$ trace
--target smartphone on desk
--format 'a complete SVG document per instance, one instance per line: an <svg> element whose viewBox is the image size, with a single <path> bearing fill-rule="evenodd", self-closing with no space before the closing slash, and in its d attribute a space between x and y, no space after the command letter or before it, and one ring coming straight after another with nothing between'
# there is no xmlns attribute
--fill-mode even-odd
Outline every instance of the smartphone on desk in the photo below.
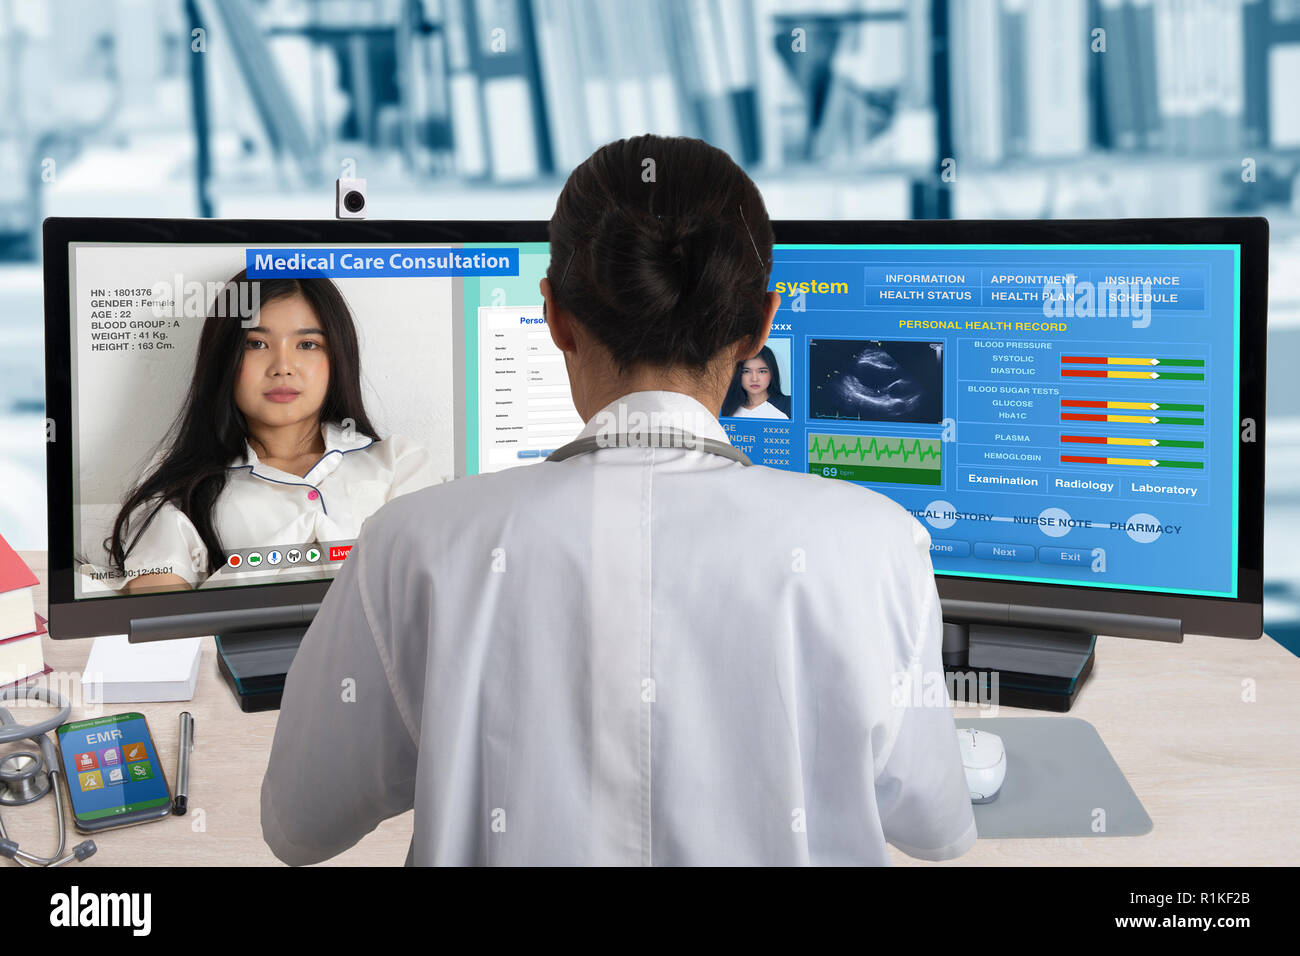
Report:
<svg viewBox="0 0 1300 956"><path fill-rule="evenodd" d="M169 816L172 805L172 797L145 718L140 712L68 722L57 728L57 738L64 775L73 810L74 825L79 832L89 833L148 822Z"/></svg>

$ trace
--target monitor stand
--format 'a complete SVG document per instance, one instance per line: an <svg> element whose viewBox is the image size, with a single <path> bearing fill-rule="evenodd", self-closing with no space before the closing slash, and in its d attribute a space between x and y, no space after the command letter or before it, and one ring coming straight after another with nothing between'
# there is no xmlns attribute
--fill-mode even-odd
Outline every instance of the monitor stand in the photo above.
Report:
<svg viewBox="0 0 1300 956"><path fill-rule="evenodd" d="M292 626L234 631L215 635L219 669L243 711L250 712L279 709L286 676L309 624Z"/></svg>
<svg viewBox="0 0 1300 956"><path fill-rule="evenodd" d="M1096 635L1084 631L1038 628L999 624L969 624L944 621L943 659L950 695L954 702L1068 712L1090 673L1095 660Z"/></svg>

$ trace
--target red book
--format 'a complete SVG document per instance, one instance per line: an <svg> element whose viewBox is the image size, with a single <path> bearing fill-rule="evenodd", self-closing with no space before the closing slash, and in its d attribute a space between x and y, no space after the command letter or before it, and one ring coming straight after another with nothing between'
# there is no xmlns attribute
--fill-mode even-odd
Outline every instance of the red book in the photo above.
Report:
<svg viewBox="0 0 1300 956"><path fill-rule="evenodd" d="M0 640L30 633L34 614L34 590L39 584L37 577L0 535Z"/></svg>
<svg viewBox="0 0 1300 956"><path fill-rule="evenodd" d="M50 672L51 668L44 662L42 642L42 636L47 633L46 620L38 614L34 614L35 629L25 634L0 640L0 688L21 683L34 677Z"/></svg>

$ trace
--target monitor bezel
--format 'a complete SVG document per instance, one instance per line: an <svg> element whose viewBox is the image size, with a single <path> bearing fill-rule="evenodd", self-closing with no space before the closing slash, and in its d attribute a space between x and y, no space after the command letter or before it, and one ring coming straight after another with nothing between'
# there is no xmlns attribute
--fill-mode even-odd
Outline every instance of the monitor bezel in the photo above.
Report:
<svg viewBox="0 0 1300 956"><path fill-rule="evenodd" d="M1229 598L936 575L940 595L945 599L1182 619L1185 632L1253 639L1262 634L1264 464L1268 222L1260 217L1097 220L1045 220L773 221L776 243L936 245L989 244L1089 244L1240 245L1241 416L1255 420L1255 442L1241 442L1239 461L1238 597ZM331 581L272 584L167 594L74 599L73 579L73 503L72 444L57 437L72 434L71 323L69 248L71 243L245 244L276 243L451 243L548 241L546 221L207 220L191 219L48 218L44 224L44 256L47 416L54 426L54 440L47 442L47 474L50 634L59 639L128 632L132 618L319 603Z"/></svg>

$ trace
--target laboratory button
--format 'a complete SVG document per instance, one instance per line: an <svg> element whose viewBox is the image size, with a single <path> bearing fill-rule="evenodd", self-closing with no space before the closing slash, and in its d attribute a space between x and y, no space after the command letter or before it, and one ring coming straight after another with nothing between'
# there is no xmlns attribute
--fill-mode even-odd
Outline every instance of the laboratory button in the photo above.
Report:
<svg viewBox="0 0 1300 956"><path fill-rule="evenodd" d="M975 558L1013 561L1020 562L1032 562L1035 557L1035 549L1032 545L977 542L974 547Z"/></svg>

